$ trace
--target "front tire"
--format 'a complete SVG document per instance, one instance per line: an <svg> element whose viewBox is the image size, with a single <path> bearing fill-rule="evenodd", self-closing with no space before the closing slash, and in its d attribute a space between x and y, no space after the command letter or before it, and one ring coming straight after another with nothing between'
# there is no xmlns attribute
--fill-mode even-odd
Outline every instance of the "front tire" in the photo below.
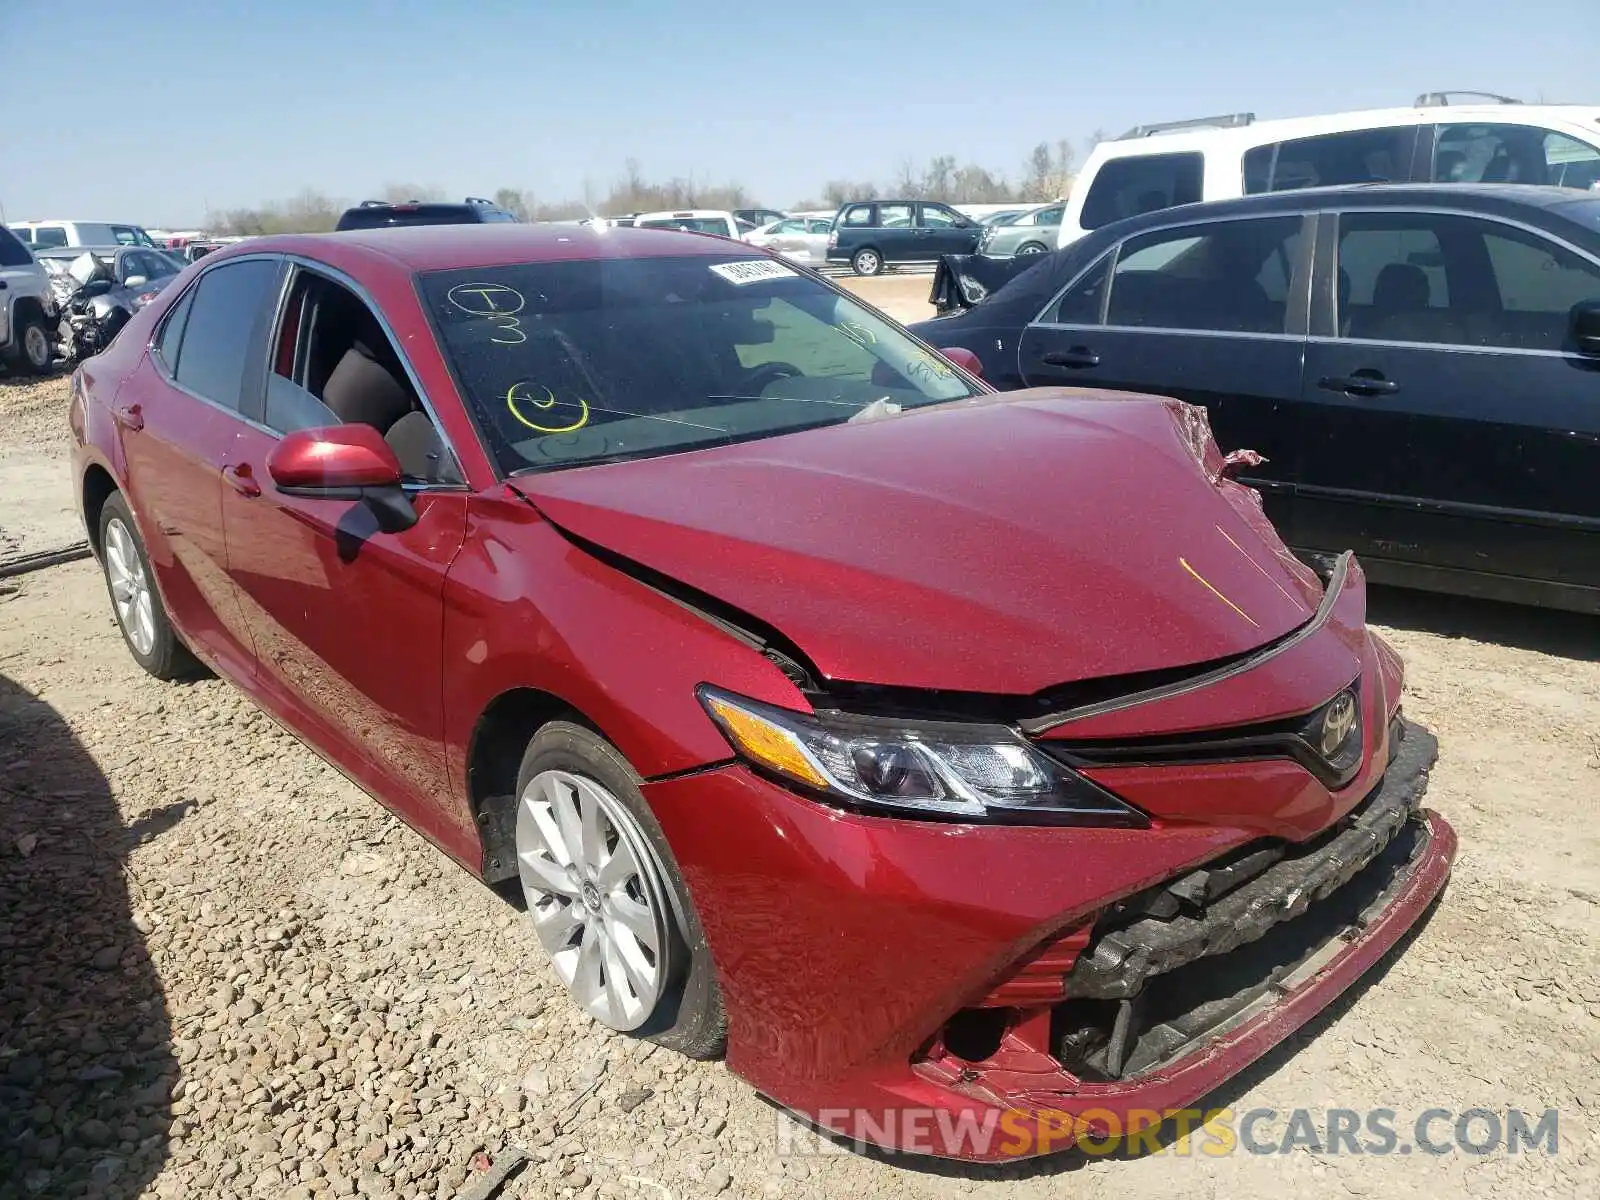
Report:
<svg viewBox="0 0 1600 1200"><path fill-rule="evenodd" d="M1042 244L1037 242L1029 242L1023 244L1016 252L1016 256L1024 256L1045 253L1048 248Z"/></svg>
<svg viewBox="0 0 1600 1200"><path fill-rule="evenodd" d="M619 1031L645 1037L695 1058L715 1058L725 1047L726 1021L709 949L696 912L667 843L640 790L638 776L618 750L590 729L558 720L541 727L526 749L518 776L515 839L519 879L536 932L556 974L574 1002L598 1022Z"/></svg>
<svg viewBox="0 0 1600 1200"><path fill-rule="evenodd" d="M143 669L160 680L174 680L195 671L197 663L174 631L156 587L143 544L125 499L119 492L106 499L100 515L99 532L100 558L116 620L130 654Z"/></svg>
<svg viewBox="0 0 1600 1200"><path fill-rule="evenodd" d="M880 252L872 248L862 248L853 255L851 261L852 268L858 276L876 276L882 273L885 265Z"/></svg>
<svg viewBox="0 0 1600 1200"><path fill-rule="evenodd" d="M49 331L42 316L31 314L22 318L18 327L13 330L14 345L8 364L19 373L38 376L48 373L52 364L53 352Z"/></svg>

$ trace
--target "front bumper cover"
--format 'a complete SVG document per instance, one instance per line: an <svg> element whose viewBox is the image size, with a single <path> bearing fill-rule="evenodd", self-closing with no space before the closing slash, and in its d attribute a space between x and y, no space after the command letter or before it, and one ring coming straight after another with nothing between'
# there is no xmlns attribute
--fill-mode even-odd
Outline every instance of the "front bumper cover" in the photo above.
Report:
<svg viewBox="0 0 1600 1200"><path fill-rule="evenodd" d="M1243 828L1171 823L1150 830L985 828L851 816L802 799L735 765L645 785L645 793L679 859L716 961L729 1021L728 1066L769 1097L841 1135L917 1152L993 1162L1065 1149L1061 1128L1094 1109L1119 1114L1186 1107L1295 1031L1371 967L1421 917L1448 877L1457 839L1441 816L1417 808L1432 758L1432 737L1413 727L1382 782L1346 824L1296 853L1296 873L1262 871L1221 898L1244 897L1199 917L1181 936L1131 938L1144 913L1118 923L1118 964L1085 968L1083 979L1124 990L1208 968L1233 948L1299 923L1346 880L1408 838L1406 855L1359 917L1237 1002L1208 1010L1205 1027L1158 1037L1110 1078L1072 1072L1056 1054L1009 1031L999 1053L978 1061L954 1058L939 1039L945 1024L1061 930L1102 931L1108 897L1136 898L1231 860L1260 836ZM1051 1008L1021 1010L1036 1034L1050 1028ZM942 1113L940 1121L896 1124L896 1113ZM1090 963L1100 949L1091 934L1078 944ZM1070 955L1059 960L1061 973L1077 971Z"/></svg>

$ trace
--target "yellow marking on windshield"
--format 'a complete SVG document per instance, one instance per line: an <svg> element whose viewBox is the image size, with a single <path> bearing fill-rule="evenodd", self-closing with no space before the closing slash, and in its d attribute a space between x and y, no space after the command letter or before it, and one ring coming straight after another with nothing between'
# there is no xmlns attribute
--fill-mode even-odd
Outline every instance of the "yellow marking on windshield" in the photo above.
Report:
<svg viewBox="0 0 1600 1200"><path fill-rule="evenodd" d="M1231 609L1254 626L1259 628L1258 622L1221 592L1207 580L1184 558L1180 556L1177 561L1188 573Z"/></svg>
<svg viewBox="0 0 1600 1200"><path fill-rule="evenodd" d="M575 401L564 402L570 405L576 404L580 411L575 422L562 426L545 426L523 414L520 405L527 405L539 410L550 410L555 408L558 402L550 388L518 381L508 389L505 399L509 412L520 423L540 434L556 434L572 432L582 428L587 422L590 416L588 403L580 398Z"/></svg>

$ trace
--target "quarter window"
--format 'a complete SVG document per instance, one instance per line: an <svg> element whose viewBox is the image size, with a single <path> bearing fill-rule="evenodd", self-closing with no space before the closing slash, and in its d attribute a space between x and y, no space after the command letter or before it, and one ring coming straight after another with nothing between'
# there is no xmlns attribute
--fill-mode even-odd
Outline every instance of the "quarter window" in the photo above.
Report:
<svg viewBox="0 0 1600 1200"><path fill-rule="evenodd" d="M872 224L872 209L870 205L859 205L846 210L840 224L850 226L868 226Z"/></svg>
<svg viewBox="0 0 1600 1200"><path fill-rule="evenodd" d="M177 381L190 391L229 408L240 408L242 384L254 327L277 277L278 263L268 259L254 259L215 267L199 281L182 334L181 351L174 370Z"/></svg>
<svg viewBox="0 0 1600 1200"><path fill-rule="evenodd" d="M0 227L0 267L13 267L29 265L33 260L29 251L16 236L4 227Z"/></svg>
<svg viewBox="0 0 1600 1200"><path fill-rule="evenodd" d="M1123 245L1111 281L1107 315L1108 325L1244 333L1282 333L1285 328L1289 283L1300 255L1302 217L1296 215L1234 221L1162 230L1131 239Z"/></svg>
<svg viewBox="0 0 1600 1200"><path fill-rule="evenodd" d="M1095 266L1066 289L1053 307L1041 318L1043 322L1065 325L1096 325L1100 323L1101 300L1110 270L1111 254L1106 254Z"/></svg>
<svg viewBox="0 0 1600 1200"><path fill-rule="evenodd" d="M167 315L157 342L157 351L170 372L176 374L183 335L195 293L197 289L190 288Z"/></svg>
<svg viewBox="0 0 1600 1200"><path fill-rule="evenodd" d="M1134 156L1110 159L1101 166L1085 199L1081 220L1084 229L1094 229L1122 218L1202 200L1204 159L1200 153Z"/></svg>

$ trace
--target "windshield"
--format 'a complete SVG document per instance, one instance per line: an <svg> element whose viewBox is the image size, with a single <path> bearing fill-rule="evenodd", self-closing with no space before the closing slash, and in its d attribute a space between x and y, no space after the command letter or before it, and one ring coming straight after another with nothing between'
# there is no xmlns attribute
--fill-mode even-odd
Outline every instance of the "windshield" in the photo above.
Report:
<svg viewBox="0 0 1600 1200"><path fill-rule="evenodd" d="M636 221L636 226L640 228L668 229L724 235L728 234L728 221L720 217L684 217L682 218L655 218Z"/></svg>
<svg viewBox="0 0 1600 1200"><path fill-rule="evenodd" d="M565 261L423 274L420 285L446 354L503 471L547 470L633 457L648 457L798 431L976 394L960 375L897 328L815 278L769 258L716 256Z"/></svg>

